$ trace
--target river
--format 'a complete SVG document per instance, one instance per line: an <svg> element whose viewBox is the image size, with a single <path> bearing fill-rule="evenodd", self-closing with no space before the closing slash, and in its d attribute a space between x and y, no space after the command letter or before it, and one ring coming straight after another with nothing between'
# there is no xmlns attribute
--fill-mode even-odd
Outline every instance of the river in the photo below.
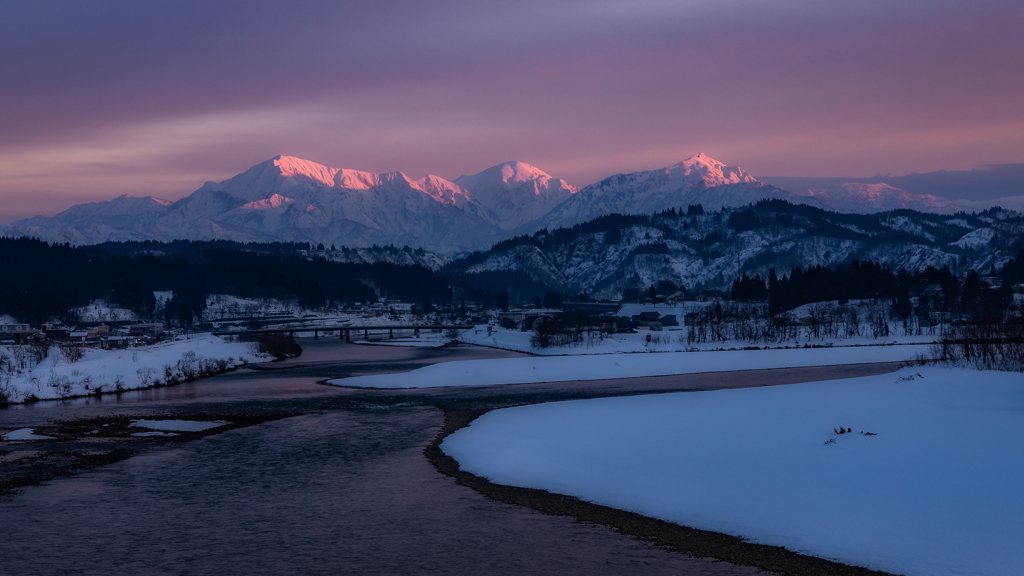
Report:
<svg viewBox="0 0 1024 576"><path fill-rule="evenodd" d="M486 407L571 398L773 384L892 370L888 366L780 370L580 383L415 390L358 390L317 384L324 379L352 375L399 372L442 361L515 356L511 352L473 347L403 348L303 340L304 355L281 363L245 369L178 386L97 398L41 403L0 410L0 428L40 425L48 421L114 415L187 415L205 412L291 412L299 415L218 434L187 443L156 444L132 458L35 487L0 502L0 573L15 575L52 574L286 574L759 574L755 569L699 559L659 549L604 527L492 501L440 472L422 454L444 424L443 407Z"/></svg>

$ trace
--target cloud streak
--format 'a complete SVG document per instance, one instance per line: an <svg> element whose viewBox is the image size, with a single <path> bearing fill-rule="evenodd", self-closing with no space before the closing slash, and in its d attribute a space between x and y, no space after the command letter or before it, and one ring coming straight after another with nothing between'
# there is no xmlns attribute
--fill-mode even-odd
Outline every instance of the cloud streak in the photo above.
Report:
<svg viewBox="0 0 1024 576"><path fill-rule="evenodd" d="M6 7L0 27L0 141L0 220L63 209L68 201L102 200L123 192L181 197L208 179L223 179L278 153L293 154L335 166L379 171L400 169L416 176L429 172L452 178L510 159L526 160L577 184L587 184L614 172L654 168L702 151L760 174L847 175L951 169L1024 160L1024 112L1018 104L1024 84L1024 46L1018 39L1024 12L1019 2L773 2L523 2L514 4L461 2L256 2L170 2L24 3Z"/></svg>

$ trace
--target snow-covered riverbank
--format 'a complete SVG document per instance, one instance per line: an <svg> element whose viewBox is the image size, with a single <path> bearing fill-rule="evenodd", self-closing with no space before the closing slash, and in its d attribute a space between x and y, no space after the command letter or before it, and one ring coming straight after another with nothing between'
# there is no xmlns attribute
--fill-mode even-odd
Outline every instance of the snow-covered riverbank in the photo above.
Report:
<svg viewBox="0 0 1024 576"><path fill-rule="evenodd" d="M1024 539L1024 442L1024 375L915 366L892 374L855 379L757 388L550 403L492 411L446 439L441 448L464 468L495 483L542 489L694 527L722 532L838 561L907 575L1014 575L1024 563L1020 541ZM837 435L840 426L851 431Z"/></svg>
<svg viewBox="0 0 1024 576"><path fill-rule="evenodd" d="M0 348L0 396L5 396L10 404L37 400L67 398L172 384L222 372L249 363L270 361L271 357L258 354L250 343L229 343L214 335L195 335L190 339L161 343L151 346L118 350L85 349L83 358L70 364L57 347L51 347L46 357L36 364L33 359L24 357L29 353L27 349L12 346Z"/></svg>
<svg viewBox="0 0 1024 576"><path fill-rule="evenodd" d="M489 334L486 326L477 326L461 333L458 339L464 343L529 353L545 356L610 354L641 352L663 352L737 350L747 348L770 349L787 349L810 347L850 347L919 344L932 344L937 338L933 335L909 336L905 335L892 335L876 338L869 335L829 339L825 338L811 339L804 337L788 341L767 343L731 340L697 343L687 343L685 328L675 328L658 331L642 330L636 333L602 334L598 332L584 333L579 343L564 346L534 347L531 341L532 332L492 327ZM652 341L646 341L649 334Z"/></svg>
<svg viewBox="0 0 1024 576"><path fill-rule="evenodd" d="M376 388L418 388L442 386L467 386L610 379L742 370L908 361L927 352L929 347L924 345L835 348L808 348L784 350L754 350L633 354L614 354L578 356L537 357L457 361L432 365L405 373L365 376L328 380L333 385Z"/></svg>

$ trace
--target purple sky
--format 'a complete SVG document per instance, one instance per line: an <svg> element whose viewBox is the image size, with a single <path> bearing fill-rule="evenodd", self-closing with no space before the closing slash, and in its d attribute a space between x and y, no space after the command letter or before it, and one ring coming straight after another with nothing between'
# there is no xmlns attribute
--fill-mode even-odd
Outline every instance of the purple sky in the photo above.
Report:
<svg viewBox="0 0 1024 576"><path fill-rule="evenodd" d="M298 156L332 166L454 178L511 159L526 161L580 186L614 173L663 167L701 151L759 176L851 176L951 169L1024 161L1024 3L1018 1L789 1L471 2L462 0L341 2L249 1L93 2L35 1L6 4L0 13L0 223L33 214L53 214L77 202L108 199L124 193L180 199L208 180L223 180L279 153Z"/></svg>

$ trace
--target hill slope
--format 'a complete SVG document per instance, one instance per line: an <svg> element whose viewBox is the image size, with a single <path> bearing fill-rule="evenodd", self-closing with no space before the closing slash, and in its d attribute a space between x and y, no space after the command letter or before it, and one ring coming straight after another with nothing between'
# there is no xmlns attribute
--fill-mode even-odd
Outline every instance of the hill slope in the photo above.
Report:
<svg viewBox="0 0 1024 576"><path fill-rule="evenodd" d="M903 210L867 215L839 213L773 199L749 207L720 210L692 216L673 210L649 216L605 216L568 228L548 230L498 243L490 250L455 260L443 269L446 274L463 275L502 290L502 286L483 281L487 276L504 279L524 277L570 294L586 293L599 298L618 298L626 287L648 286L665 279L692 289L727 288L739 273L767 275L771 268L784 273L797 266L824 265L833 266L855 260L870 260L913 271L946 266L959 275L972 268L986 274L992 266L1001 267L1018 251L1024 231L1024 219L1019 213L995 210L976 215L959 214L947 216Z"/></svg>

